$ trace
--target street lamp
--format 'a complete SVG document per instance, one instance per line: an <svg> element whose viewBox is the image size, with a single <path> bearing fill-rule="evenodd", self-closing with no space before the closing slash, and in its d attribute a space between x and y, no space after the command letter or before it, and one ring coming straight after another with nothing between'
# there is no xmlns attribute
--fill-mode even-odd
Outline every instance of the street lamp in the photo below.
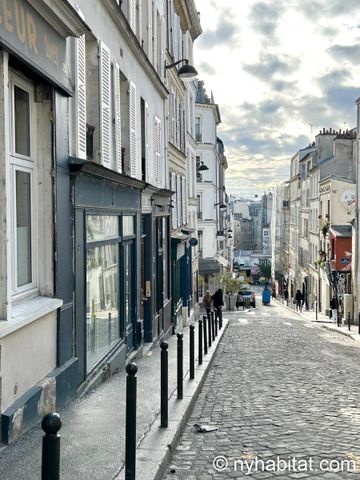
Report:
<svg viewBox="0 0 360 480"><path fill-rule="evenodd" d="M202 164L198 167L198 171L205 171L210 169L205 165L203 161L199 162Z"/></svg>
<svg viewBox="0 0 360 480"><path fill-rule="evenodd" d="M188 59L182 59L175 62L174 63L167 65L165 63L165 70L172 68L176 66L181 62L185 62L185 64L178 70L178 74L181 79L186 82L194 80L198 74L197 70L190 64Z"/></svg>
<svg viewBox="0 0 360 480"><path fill-rule="evenodd" d="M219 205L219 209L223 210L227 208L227 207L223 202L219 202L215 204L214 203L214 207Z"/></svg>

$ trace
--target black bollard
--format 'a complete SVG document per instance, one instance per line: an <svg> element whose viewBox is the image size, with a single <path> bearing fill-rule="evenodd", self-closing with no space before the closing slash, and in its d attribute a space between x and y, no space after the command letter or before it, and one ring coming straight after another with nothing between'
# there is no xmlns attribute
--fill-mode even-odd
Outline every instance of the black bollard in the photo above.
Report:
<svg viewBox="0 0 360 480"><path fill-rule="evenodd" d="M358 332L360 335L360 313L359 311L358 318Z"/></svg>
<svg viewBox="0 0 360 480"><path fill-rule="evenodd" d="M211 347L212 343L212 334L211 321L211 317L209 314L208 319L208 346Z"/></svg>
<svg viewBox="0 0 360 480"><path fill-rule="evenodd" d="M341 325L341 321L340 314L339 310L337 310L337 326L340 327Z"/></svg>
<svg viewBox="0 0 360 480"><path fill-rule="evenodd" d="M215 340L215 325L214 312L211 312L211 320L212 334L212 338L214 342Z"/></svg>
<svg viewBox="0 0 360 480"><path fill-rule="evenodd" d="M168 428L168 343L164 341L160 343L161 353L161 396L160 400L161 412L161 420L160 424L161 428Z"/></svg>
<svg viewBox="0 0 360 480"><path fill-rule="evenodd" d="M203 332L204 350L204 354L205 356L208 352L207 334L207 323L206 316L203 316Z"/></svg>
<svg viewBox="0 0 360 480"><path fill-rule="evenodd" d="M183 398L183 334L178 332L177 337L177 396L178 400Z"/></svg>
<svg viewBox="0 0 360 480"><path fill-rule="evenodd" d="M195 327L194 325L190 325L189 344L190 365L190 380L194 379L195 377Z"/></svg>
<svg viewBox="0 0 360 480"><path fill-rule="evenodd" d="M202 365L203 356L202 351L202 342L203 344L202 335L202 322L201 317L198 322L198 361L199 365Z"/></svg>
<svg viewBox="0 0 360 480"><path fill-rule="evenodd" d="M62 426L62 422L59 414L54 412L45 415L42 421L41 426L46 435L43 436L42 447L42 473L41 480L60 480L60 435L58 432Z"/></svg>
<svg viewBox="0 0 360 480"><path fill-rule="evenodd" d="M136 411L137 389L137 381L136 374L138 369L135 363L129 363L126 367L127 376L126 393L126 426L125 449L125 480L135 480L136 472Z"/></svg>
<svg viewBox="0 0 360 480"><path fill-rule="evenodd" d="M348 313L348 329L350 332L351 328L351 315L349 311Z"/></svg>
<svg viewBox="0 0 360 480"><path fill-rule="evenodd" d="M215 309L214 315L215 331L215 335L217 338L218 332L218 323L217 312Z"/></svg>

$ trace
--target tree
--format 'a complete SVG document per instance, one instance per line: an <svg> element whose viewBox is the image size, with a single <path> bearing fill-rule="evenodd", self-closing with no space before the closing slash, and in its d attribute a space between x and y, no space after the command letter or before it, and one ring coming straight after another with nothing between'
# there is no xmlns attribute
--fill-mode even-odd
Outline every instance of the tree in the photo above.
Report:
<svg viewBox="0 0 360 480"><path fill-rule="evenodd" d="M269 264L261 264L260 267L261 275L265 277L266 279L270 279L271 277L271 265Z"/></svg>

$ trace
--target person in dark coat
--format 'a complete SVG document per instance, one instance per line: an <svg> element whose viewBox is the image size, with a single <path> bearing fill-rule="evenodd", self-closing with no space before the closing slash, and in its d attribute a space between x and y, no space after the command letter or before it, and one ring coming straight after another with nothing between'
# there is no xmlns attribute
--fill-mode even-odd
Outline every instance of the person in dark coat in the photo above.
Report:
<svg viewBox="0 0 360 480"><path fill-rule="evenodd" d="M212 297L213 303L214 308L219 309L224 305L223 294L223 293L222 289L218 289L213 295Z"/></svg>
<svg viewBox="0 0 360 480"><path fill-rule="evenodd" d="M336 296L333 296L330 302L330 304L332 315L332 319L333 323L337 323L338 321L338 311L339 305L338 300Z"/></svg>
<svg viewBox="0 0 360 480"><path fill-rule="evenodd" d="M300 290L298 289L295 296L296 310L301 312L302 310L303 296Z"/></svg>
<svg viewBox="0 0 360 480"><path fill-rule="evenodd" d="M289 293L287 289L285 289L284 292L284 299L287 305L289 297Z"/></svg>

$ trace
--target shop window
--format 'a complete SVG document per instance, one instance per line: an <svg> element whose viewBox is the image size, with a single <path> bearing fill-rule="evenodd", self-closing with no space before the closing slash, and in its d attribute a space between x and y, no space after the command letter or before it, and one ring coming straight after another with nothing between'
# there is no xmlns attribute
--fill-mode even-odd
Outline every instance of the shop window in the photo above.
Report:
<svg viewBox="0 0 360 480"><path fill-rule="evenodd" d="M108 352L110 347L120 338L119 305L120 301L119 294L119 216L86 215L86 238L87 242L86 261L86 331L87 353L87 371L91 370L96 363Z"/></svg>

